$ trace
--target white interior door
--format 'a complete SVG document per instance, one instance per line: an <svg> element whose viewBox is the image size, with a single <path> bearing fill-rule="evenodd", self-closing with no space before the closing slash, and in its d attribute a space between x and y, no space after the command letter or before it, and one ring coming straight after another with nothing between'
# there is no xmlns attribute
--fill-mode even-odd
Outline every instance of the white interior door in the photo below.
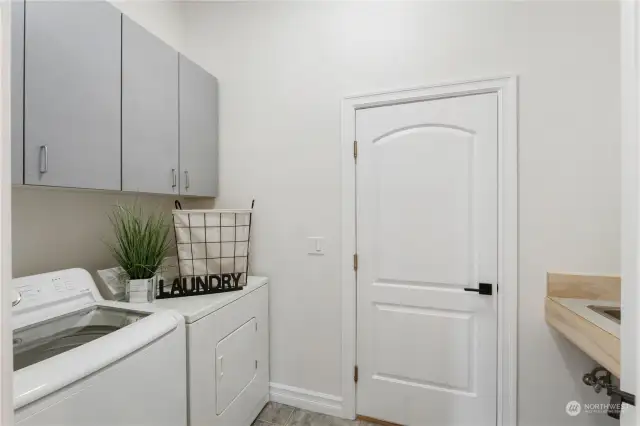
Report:
<svg viewBox="0 0 640 426"><path fill-rule="evenodd" d="M408 426L495 425L497 394L497 330L498 188L498 102L496 93L490 93L392 105L358 110L356 114L356 134L359 150L356 169L358 273L357 357L359 370L356 410L358 414ZM464 288L478 288L479 283L492 283L493 295L481 295Z"/></svg>

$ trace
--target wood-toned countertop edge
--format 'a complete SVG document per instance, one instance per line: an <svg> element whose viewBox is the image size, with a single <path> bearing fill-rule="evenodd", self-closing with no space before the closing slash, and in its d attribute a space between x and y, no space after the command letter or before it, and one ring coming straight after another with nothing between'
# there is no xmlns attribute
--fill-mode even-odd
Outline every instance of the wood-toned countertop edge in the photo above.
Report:
<svg viewBox="0 0 640 426"><path fill-rule="evenodd" d="M545 300L545 319L548 324L598 363L609 370L615 377L620 377L620 339L616 336L554 299L559 298L620 301L620 278L613 276L591 276L548 273L547 278L547 296Z"/></svg>
<svg viewBox="0 0 640 426"><path fill-rule="evenodd" d="M604 367L617 377L620 377L620 339L609 333L557 302L549 298L546 298L545 309L545 317L548 324L594 360Z"/></svg>
<svg viewBox="0 0 640 426"><path fill-rule="evenodd" d="M560 300L555 300L559 298L553 297L547 297L547 299L554 303L558 304L561 308L565 309L585 321L604 332L610 335L614 338L619 340L619 336L617 336L609 331L603 328L598 324L592 321L588 318L575 311L569 307L562 304Z"/></svg>

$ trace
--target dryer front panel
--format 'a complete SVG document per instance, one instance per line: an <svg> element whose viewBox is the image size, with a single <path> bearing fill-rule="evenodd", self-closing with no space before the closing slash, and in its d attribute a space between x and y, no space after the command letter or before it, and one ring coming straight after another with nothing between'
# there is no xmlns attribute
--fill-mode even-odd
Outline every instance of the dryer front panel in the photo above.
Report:
<svg viewBox="0 0 640 426"><path fill-rule="evenodd" d="M227 408L244 390L256 376L258 364L257 343L257 323L254 317L220 341L216 348L216 369L217 379L216 383L217 391L217 415L222 414Z"/></svg>
<svg viewBox="0 0 640 426"><path fill-rule="evenodd" d="M235 301L187 326L188 342L189 408L189 426L250 426L268 400L269 380L268 285L264 285Z"/></svg>

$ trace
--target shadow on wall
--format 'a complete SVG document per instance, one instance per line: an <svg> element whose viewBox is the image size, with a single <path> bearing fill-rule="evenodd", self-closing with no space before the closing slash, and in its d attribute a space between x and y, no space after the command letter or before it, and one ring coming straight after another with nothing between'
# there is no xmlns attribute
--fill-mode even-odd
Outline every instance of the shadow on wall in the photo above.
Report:
<svg viewBox="0 0 640 426"><path fill-rule="evenodd" d="M549 328L549 333L555 344L561 357L562 363L558 365L569 373L568 374L573 378L574 392L573 398L584 406L586 404L606 404L610 402L610 397L607 396L604 390L599 393L595 392L592 387L585 385L581 380L583 375L591 370L598 365L598 364L563 336L559 334L556 330ZM586 410L578 415L578 419L588 417L590 421L601 426L614 426L620 423L619 421L607 416L605 412L587 412ZM570 401L559 401L556 406L546 408L555 412L560 419L566 412L566 406ZM529 403L536 403L536 401L529 401Z"/></svg>
<svg viewBox="0 0 640 426"><path fill-rule="evenodd" d="M113 235L108 215L115 205L138 201L145 211L154 211L161 210L170 216L176 195L148 195L99 191L77 190L30 187L13 187L12 192L12 255L13 277L18 277L68 268L79 267L86 269L93 274L99 269L116 266L105 242L112 241ZM214 199L200 199L189 202L181 199L184 208L211 208Z"/></svg>

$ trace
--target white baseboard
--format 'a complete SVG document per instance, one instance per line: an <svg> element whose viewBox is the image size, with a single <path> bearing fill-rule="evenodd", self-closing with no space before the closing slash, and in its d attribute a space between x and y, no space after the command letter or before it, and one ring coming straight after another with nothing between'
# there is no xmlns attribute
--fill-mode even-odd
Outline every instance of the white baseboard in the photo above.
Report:
<svg viewBox="0 0 640 426"><path fill-rule="evenodd" d="M270 400L276 402L307 410L337 417L343 417L343 398L338 396L326 394L281 384L275 383L270 383Z"/></svg>

